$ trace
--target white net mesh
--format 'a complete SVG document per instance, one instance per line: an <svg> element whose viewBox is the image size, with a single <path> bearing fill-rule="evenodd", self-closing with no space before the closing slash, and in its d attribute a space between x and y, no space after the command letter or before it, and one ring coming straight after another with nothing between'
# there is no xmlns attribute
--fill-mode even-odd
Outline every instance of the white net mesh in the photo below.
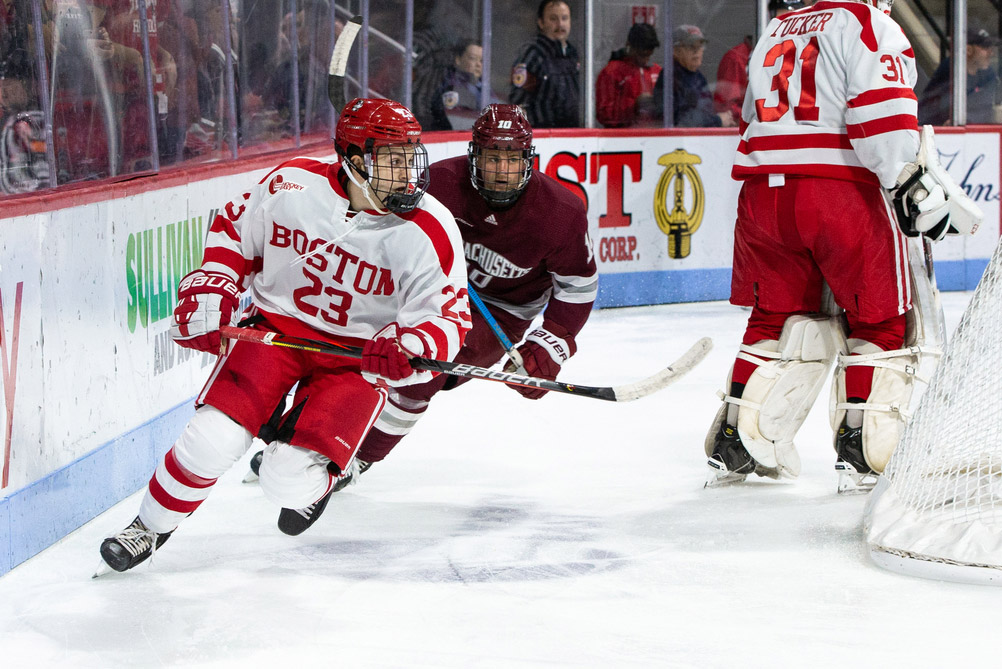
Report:
<svg viewBox="0 0 1002 669"><path fill-rule="evenodd" d="M869 503L866 515L867 539L874 554L879 551L907 559L1002 569L1002 398L996 389L1002 376L1002 246L1000 242L918 407Z"/></svg>

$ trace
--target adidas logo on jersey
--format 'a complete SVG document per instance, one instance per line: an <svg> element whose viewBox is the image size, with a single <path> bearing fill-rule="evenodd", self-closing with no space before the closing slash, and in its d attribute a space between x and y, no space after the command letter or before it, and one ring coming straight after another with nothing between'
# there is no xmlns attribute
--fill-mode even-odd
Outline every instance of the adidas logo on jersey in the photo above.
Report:
<svg viewBox="0 0 1002 669"><path fill-rule="evenodd" d="M498 224L494 214L490 214L486 219L484 219L485 223L490 223L488 224L496 225Z"/></svg>

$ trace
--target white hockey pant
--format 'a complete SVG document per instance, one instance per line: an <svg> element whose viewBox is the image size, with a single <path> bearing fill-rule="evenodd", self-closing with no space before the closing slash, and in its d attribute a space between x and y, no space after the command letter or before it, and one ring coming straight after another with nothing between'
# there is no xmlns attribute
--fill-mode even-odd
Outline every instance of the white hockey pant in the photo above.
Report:
<svg viewBox="0 0 1002 669"><path fill-rule="evenodd" d="M928 384L928 378L918 372L922 356L939 356L939 350L928 350L918 346L888 351L884 351L872 343L858 339L849 339L848 344L851 355L840 355L833 381L829 411L832 428L837 432L848 411L861 411L863 453L868 466L878 474L883 472L899 440L906 422L910 418L914 384L916 379ZM865 403L847 403L845 378L847 368L856 365L873 367L872 387ZM849 422L851 426L859 426L859 415Z"/></svg>
<svg viewBox="0 0 1002 669"><path fill-rule="evenodd" d="M261 488L266 498L282 507L292 509L301 509L319 500L330 491L337 479L326 467L332 461L320 453L279 441L274 441L265 448L259 472Z"/></svg>
<svg viewBox="0 0 1002 669"><path fill-rule="evenodd" d="M795 315L786 320L779 340L763 340L752 346L742 345L737 357L757 365L746 385L740 398L721 392L724 403L705 442L706 453L711 456L715 432L731 407L736 407L736 426L743 446L760 467L790 478L798 476L801 468L799 455L792 440L806 418L823 385L838 348L832 320L824 315ZM733 367L728 376L726 389L730 390Z"/></svg>
<svg viewBox="0 0 1002 669"><path fill-rule="evenodd" d="M217 478L242 457L251 444L252 436L247 430L214 407L204 405L197 410L173 446L161 459L148 486L146 494L142 502L139 515L144 524L155 532L162 533L173 531L182 520L196 509L208 495Z"/></svg>

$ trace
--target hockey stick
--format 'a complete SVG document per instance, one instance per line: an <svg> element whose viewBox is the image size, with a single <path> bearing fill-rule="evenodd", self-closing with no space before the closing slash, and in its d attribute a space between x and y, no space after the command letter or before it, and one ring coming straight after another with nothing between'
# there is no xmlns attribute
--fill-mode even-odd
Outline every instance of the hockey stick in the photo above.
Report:
<svg viewBox="0 0 1002 669"><path fill-rule="evenodd" d="M629 401L645 397L670 385L690 371L705 358L712 347L711 338L705 337L698 341L676 361L656 374L636 382L614 387L592 387L498 371L470 365L418 357L411 358L411 365L416 369L448 374L456 376L494 381L514 386L529 387L615 402ZM219 330L225 338L360 359L363 348L263 331L222 325Z"/></svg>
<svg viewBox="0 0 1002 669"><path fill-rule="evenodd" d="M480 297L471 285L467 287L469 296L499 342L505 350L507 355L516 368L516 371L524 373L525 371L523 360L520 353L515 349L514 345L494 318Z"/></svg>
<svg viewBox="0 0 1002 669"><path fill-rule="evenodd" d="M328 97L339 117L346 103L344 87L345 76L349 54L355 39L362 26L362 16L356 15L345 24L335 44L330 61L328 81Z"/></svg>

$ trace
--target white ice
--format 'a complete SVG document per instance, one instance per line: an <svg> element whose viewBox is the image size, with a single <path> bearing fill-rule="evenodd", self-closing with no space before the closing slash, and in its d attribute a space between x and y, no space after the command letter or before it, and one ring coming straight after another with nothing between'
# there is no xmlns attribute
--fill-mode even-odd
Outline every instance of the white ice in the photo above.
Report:
<svg viewBox="0 0 1002 669"><path fill-rule="evenodd" d="M703 440L748 312L721 302L599 311L594 314L561 378L587 385L617 384L643 377L675 358L702 334L714 337L715 349L703 364L678 384L643 400L624 405L555 394L533 403L500 385L476 381L437 398L426 418L390 457L334 498L320 522L301 537L284 537L275 526L277 511L254 485L242 484L246 459L221 479L207 502L185 522L149 565L93 580L100 540L132 521L140 499L136 494L0 579L0 667L234 667L327 665L337 667L903 667L994 666L1002 592L995 588L919 580L881 570L871 563L862 540L861 519L865 496L837 496L825 391L798 437L804 472L796 482L757 482L706 491ZM970 294L944 295L950 328L957 322Z"/></svg>

